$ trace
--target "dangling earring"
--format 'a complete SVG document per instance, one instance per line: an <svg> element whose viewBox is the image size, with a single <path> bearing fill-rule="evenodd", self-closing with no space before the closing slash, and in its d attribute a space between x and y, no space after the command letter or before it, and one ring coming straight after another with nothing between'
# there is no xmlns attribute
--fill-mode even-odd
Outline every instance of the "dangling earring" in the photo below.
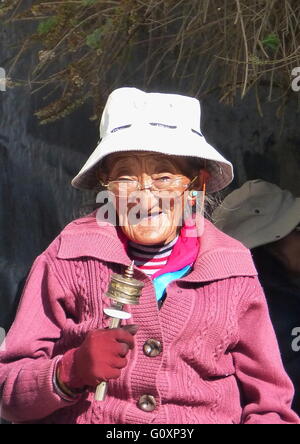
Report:
<svg viewBox="0 0 300 444"><path fill-rule="evenodd" d="M191 206L194 206L195 204L196 199L198 195L198 192L195 190L190 190L189 192L188 199Z"/></svg>

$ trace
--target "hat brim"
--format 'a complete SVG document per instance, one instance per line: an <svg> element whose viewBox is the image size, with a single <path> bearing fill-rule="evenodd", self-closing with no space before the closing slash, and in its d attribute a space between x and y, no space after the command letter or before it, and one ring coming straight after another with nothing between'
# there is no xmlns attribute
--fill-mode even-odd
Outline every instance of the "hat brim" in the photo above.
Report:
<svg viewBox="0 0 300 444"><path fill-rule="evenodd" d="M294 202L288 210L283 214L281 218L279 217L275 220L271 226L273 228L268 230L267 229L262 232L260 237L256 239L250 238L246 240L247 246L250 249L272 243L284 238L290 234L296 227L300 221L300 198L295 198ZM285 222L283 225L283 219Z"/></svg>
<svg viewBox="0 0 300 444"><path fill-rule="evenodd" d="M294 198L294 201L279 214L269 214L267 219L263 218L263 225L260 219L261 216L249 216L243 220L235 221L234 215L235 211L233 208L227 209L224 202L213 212L213 219L217 228L244 244L247 248L252 249L279 241L289 235L296 227L300 221L300 198ZM237 203L237 212L239 208Z"/></svg>
<svg viewBox="0 0 300 444"><path fill-rule="evenodd" d="M211 177L207 185L207 191L210 193L220 191L231 183L234 177L232 164L228 161L199 134L192 131L190 132L158 127L144 127L138 130L133 126L110 134L103 138L80 171L72 181L72 186L79 189L95 189L99 184L97 183L96 168L105 157L113 153L122 152L138 151L160 153L173 156L186 157L192 157L207 160L211 175Z"/></svg>

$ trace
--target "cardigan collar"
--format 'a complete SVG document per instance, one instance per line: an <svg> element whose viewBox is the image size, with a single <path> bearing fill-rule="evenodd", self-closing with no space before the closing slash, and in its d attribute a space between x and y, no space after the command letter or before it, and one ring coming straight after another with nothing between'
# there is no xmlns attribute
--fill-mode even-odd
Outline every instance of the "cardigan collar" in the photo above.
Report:
<svg viewBox="0 0 300 444"><path fill-rule="evenodd" d="M204 224L203 234L200 238L200 246L198 256L194 264L193 271L187 276L181 279L181 282L205 282L218 280L236 276L256 276L257 272L254 265L250 251L238 241L228 236L219 230L209 221L205 219ZM97 221L97 211L96 211L82 218L75 220L65 227L60 236L60 246L57 254L57 258L62 259L77 259L83 257L92 257L107 262L117 263L127 266L131 263L126 250L126 238L121 231L111 224L102 224Z"/></svg>

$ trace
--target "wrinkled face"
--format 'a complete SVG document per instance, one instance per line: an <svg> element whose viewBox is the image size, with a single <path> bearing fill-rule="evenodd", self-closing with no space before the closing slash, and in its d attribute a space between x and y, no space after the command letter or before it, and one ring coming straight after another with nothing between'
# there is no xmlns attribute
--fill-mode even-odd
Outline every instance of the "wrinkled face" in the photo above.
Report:
<svg viewBox="0 0 300 444"><path fill-rule="evenodd" d="M143 188L128 195L116 196L116 209L119 219L119 224L124 234L131 240L137 243L148 245L162 244L170 242L177 236L180 226L186 196L185 192L192 179L192 174L197 171L191 171L190 163L184 158L178 158L174 156L168 156L161 154L145 152L129 152L125 153L115 153L106 158L104 166L105 176L103 181L107 182L121 180L125 182L138 181ZM147 189L150 184L167 182L174 179L179 179L170 193L165 191L159 194ZM200 182L197 177L196 185Z"/></svg>

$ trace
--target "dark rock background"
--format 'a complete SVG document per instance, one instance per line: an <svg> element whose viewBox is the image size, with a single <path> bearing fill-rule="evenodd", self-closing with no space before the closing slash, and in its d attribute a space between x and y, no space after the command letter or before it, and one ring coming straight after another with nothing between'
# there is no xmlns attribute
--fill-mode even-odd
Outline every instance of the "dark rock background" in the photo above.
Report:
<svg viewBox="0 0 300 444"><path fill-rule="evenodd" d="M98 138L98 125L88 120L92 112L90 103L64 120L41 127L32 113L44 105L43 100L45 93L32 95L28 86L11 89L0 93L0 163L1 167L0 186L1 211L0 216L0 327L8 329L13 319L16 307L25 279L34 259L43 251L69 221L79 216L84 209L85 204L92 199L92 194L88 192L83 193L70 187L70 182L96 145ZM203 99L202 127L208 141L220 150L234 164L236 176L231 188L242 185L248 179L261 178L271 181L300 195L300 153L299 149L300 135L299 115L297 111L298 93L292 94L283 119L276 118L277 104L269 103L262 106L264 117L258 114L254 93L250 93L244 100L237 103L234 107L221 105L213 95ZM21 41L25 30L24 25L17 24L12 27L0 29L0 66L6 67L10 58L15 52L14 44ZM35 55L31 54L25 58L14 73L14 78L26 79L29 69L36 64ZM164 92L176 91L166 77L152 88ZM140 86L137 78L118 86Z"/></svg>

